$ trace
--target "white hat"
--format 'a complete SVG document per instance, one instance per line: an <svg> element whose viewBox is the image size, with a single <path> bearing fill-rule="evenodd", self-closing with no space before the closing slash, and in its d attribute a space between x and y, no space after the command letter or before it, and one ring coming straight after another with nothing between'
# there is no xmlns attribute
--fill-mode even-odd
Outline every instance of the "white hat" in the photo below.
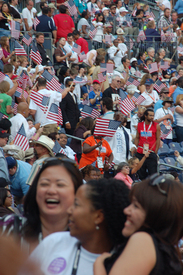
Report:
<svg viewBox="0 0 183 275"><path fill-rule="evenodd" d="M105 10L109 10L110 9L106 7L105 6L102 10L103 13Z"/></svg>
<svg viewBox="0 0 183 275"><path fill-rule="evenodd" d="M119 10L120 14L122 12L127 12L128 14L128 10L124 7L121 7Z"/></svg>
<svg viewBox="0 0 183 275"><path fill-rule="evenodd" d="M41 137L36 141L33 142L41 145L45 147L49 150L51 156L55 156L54 155L52 150L55 144L53 140L47 136L45 135L41 135Z"/></svg>
<svg viewBox="0 0 183 275"><path fill-rule="evenodd" d="M137 61L137 59L133 57L132 59L131 57L130 63L131 63L135 61Z"/></svg>
<svg viewBox="0 0 183 275"><path fill-rule="evenodd" d="M124 32L122 28L118 28L116 32L118 35L124 34Z"/></svg>
<svg viewBox="0 0 183 275"><path fill-rule="evenodd" d="M127 91L126 89L127 93L132 94L136 93L134 92L139 92L136 86L134 85L131 85L127 86Z"/></svg>
<svg viewBox="0 0 183 275"><path fill-rule="evenodd" d="M52 8L57 9L55 5L53 3L49 3L48 6L50 8Z"/></svg>

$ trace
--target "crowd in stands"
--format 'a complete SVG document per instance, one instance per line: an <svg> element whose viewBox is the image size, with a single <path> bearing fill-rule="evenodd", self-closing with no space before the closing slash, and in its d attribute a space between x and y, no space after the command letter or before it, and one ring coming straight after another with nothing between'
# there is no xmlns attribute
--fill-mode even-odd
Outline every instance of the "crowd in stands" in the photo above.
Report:
<svg viewBox="0 0 183 275"><path fill-rule="evenodd" d="M182 221L183 207L182 203L183 137L183 2L178 0L174 6L170 0L161 0L156 3L156 14L148 4L137 2L133 5L127 0L117 0L112 2L104 0L35 1L27 0L21 11L18 0L0 1L0 230L3 235L14 235L26 250L24 255L30 255L30 261L39 262L41 271L45 274L105 275L148 274L182 274L179 255L175 249L177 245L181 253L183 245L182 238L183 226ZM41 274L38 266L22 264L24 257L18 244L15 266L27 270L21 274ZM0 259L1 266L5 271L8 267ZM4 240L0 238L0 246L4 246ZM10 271L1 274L19 274Z"/></svg>

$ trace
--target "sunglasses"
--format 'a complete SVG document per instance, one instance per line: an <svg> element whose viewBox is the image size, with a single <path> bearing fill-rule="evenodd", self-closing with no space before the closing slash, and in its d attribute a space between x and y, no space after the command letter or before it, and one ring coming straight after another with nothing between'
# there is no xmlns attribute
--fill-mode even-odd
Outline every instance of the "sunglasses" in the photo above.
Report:
<svg viewBox="0 0 183 275"><path fill-rule="evenodd" d="M121 83L121 81L119 80L117 80L117 83Z"/></svg>
<svg viewBox="0 0 183 275"><path fill-rule="evenodd" d="M48 158L44 161L43 162L42 167L50 162L57 160L58 162L58 160L62 163L68 163L73 164L76 168L77 166L76 160L75 162L74 160L67 158L55 157L51 157L49 158Z"/></svg>
<svg viewBox="0 0 183 275"><path fill-rule="evenodd" d="M153 186L157 186L159 191L164 195L167 196L167 192L160 187L160 184L166 181L166 179L164 175L159 176L157 173L151 176L150 177L149 185Z"/></svg>

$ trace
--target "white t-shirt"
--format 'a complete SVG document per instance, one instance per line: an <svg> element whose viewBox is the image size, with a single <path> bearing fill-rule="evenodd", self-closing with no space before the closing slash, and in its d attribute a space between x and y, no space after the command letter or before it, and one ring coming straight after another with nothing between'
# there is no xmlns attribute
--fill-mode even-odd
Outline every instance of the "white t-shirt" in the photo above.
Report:
<svg viewBox="0 0 183 275"><path fill-rule="evenodd" d="M78 63L78 56L76 52L72 51L72 48L74 44L74 41L71 46L66 40L66 43L64 47L64 49L66 52L67 53L73 52L72 53L72 54L70 58L76 58L76 60L72 63Z"/></svg>
<svg viewBox="0 0 183 275"><path fill-rule="evenodd" d="M172 111L168 109L169 110L162 109L164 108L159 108L155 113L154 120L156 120L157 118L157 120L163 117L168 114L172 115L173 118L173 114ZM161 124L159 125L164 124L167 129L170 129L172 125L171 121L169 118L167 121L167 119L163 121L162 121L158 124ZM165 138L168 139L172 139L173 137L172 130L171 133Z"/></svg>
<svg viewBox="0 0 183 275"><path fill-rule="evenodd" d="M88 33L90 29L90 25L86 19L85 18L81 18L78 23L77 30L81 32L82 34L82 26L86 26L86 29L87 33Z"/></svg>
<svg viewBox="0 0 183 275"><path fill-rule="evenodd" d="M47 114L49 111L51 104L54 103L58 106L62 99L62 97L61 93L55 91L45 89L39 90L38 93L49 97L49 101L47 113L46 111L44 115L44 112L37 106L32 99L30 100L29 109L34 110L36 110L35 119L35 123L41 123L41 126L44 126L50 124L55 124L56 122L52 120L46 118Z"/></svg>
<svg viewBox="0 0 183 275"><path fill-rule="evenodd" d="M135 114L131 119L131 133L133 137L136 136L138 121L139 123L139 118L137 114Z"/></svg>
<svg viewBox="0 0 183 275"><path fill-rule="evenodd" d="M92 61L92 65L95 61L97 56L97 51L95 50L90 50L86 55L86 59L83 60L83 62L90 66L89 61L88 63L88 59L91 53L95 55L93 56Z"/></svg>
<svg viewBox="0 0 183 275"><path fill-rule="evenodd" d="M113 46L109 48L107 52L108 52L109 56L109 58L113 60L115 63L115 67L119 67L121 64L121 60L124 55L123 54L121 50L120 49L114 57L114 55L116 52L118 48L114 46Z"/></svg>
<svg viewBox="0 0 183 275"><path fill-rule="evenodd" d="M181 106L177 105L175 109L174 116L175 114L176 124L178 126L179 126L183 127L183 114L181 114L177 112L176 113L176 108Z"/></svg>
<svg viewBox="0 0 183 275"><path fill-rule="evenodd" d="M30 259L38 263L41 267L41 271L46 275L71 275L75 258L78 248L78 240L75 238L70 236L70 232L58 232L50 235L43 240L36 248L31 254ZM77 275L93 275L93 265L95 261L99 254L90 253L81 247L79 262L78 264Z"/></svg>
<svg viewBox="0 0 183 275"><path fill-rule="evenodd" d="M70 147L66 145L66 146L64 149L62 146L63 151L64 151L68 158L75 160L75 156L76 154Z"/></svg>
<svg viewBox="0 0 183 275"><path fill-rule="evenodd" d="M33 10L32 8L30 12L27 8L24 8L22 11L22 17L23 19L27 19L28 26L31 27L32 27L33 23L34 15ZM23 23L24 30L26 30L24 22Z"/></svg>
<svg viewBox="0 0 183 275"><path fill-rule="evenodd" d="M155 103L159 100L159 96L157 92L154 90L153 89L151 93L147 93L146 91L142 93L142 96L146 98L145 99L147 100L143 101L143 105L146 106L147 106L153 103L153 102Z"/></svg>
<svg viewBox="0 0 183 275"><path fill-rule="evenodd" d="M93 39L93 40L97 42L102 43L102 39L104 38L104 31L103 33L104 29L103 24L102 22L98 22L98 23L94 21L93 24L97 29L97 31Z"/></svg>

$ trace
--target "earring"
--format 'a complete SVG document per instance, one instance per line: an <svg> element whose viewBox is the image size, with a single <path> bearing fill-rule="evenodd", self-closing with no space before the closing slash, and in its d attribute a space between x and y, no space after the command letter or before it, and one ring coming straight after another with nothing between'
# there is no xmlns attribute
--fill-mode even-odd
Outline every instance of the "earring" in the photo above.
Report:
<svg viewBox="0 0 183 275"><path fill-rule="evenodd" d="M97 224L96 226L96 230L99 230L99 226Z"/></svg>

